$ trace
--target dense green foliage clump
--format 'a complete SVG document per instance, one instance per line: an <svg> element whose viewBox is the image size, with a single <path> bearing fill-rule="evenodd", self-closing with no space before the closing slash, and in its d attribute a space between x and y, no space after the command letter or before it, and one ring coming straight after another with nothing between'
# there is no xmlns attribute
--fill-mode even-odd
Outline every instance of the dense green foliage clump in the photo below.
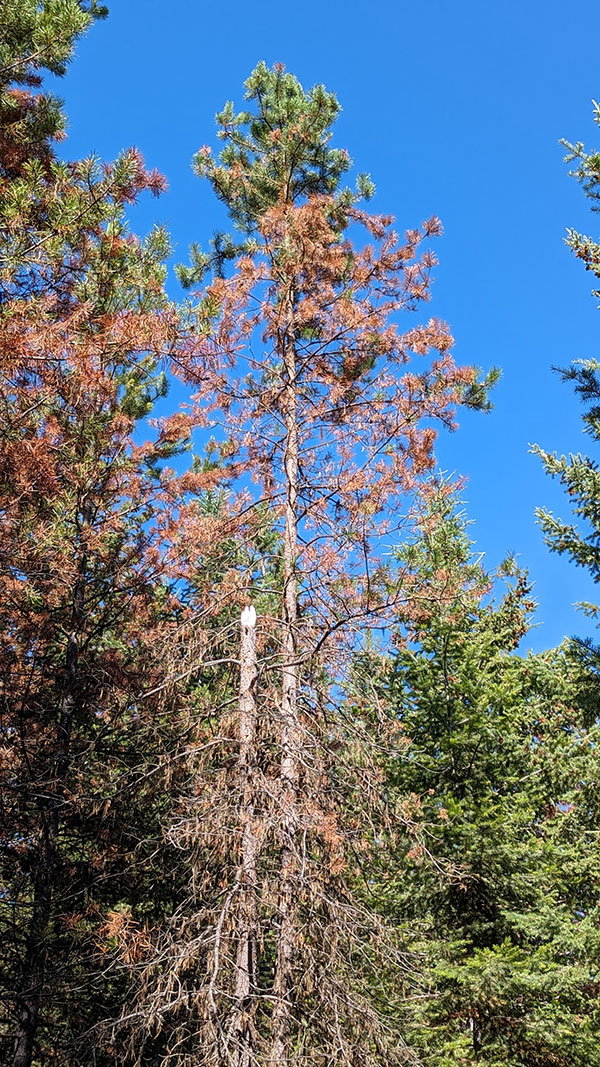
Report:
<svg viewBox="0 0 600 1067"><path fill-rule="evenodd" d="M412 1040L424 1064L583 1065L598 1063L598 966L600 961L599 908L597 705L590 678L568 644L558 650L522 657L516 651L532 608L527 578L508 563L507 588L497 604L489 600L490 579L472 558L463 520L450 512L446 501L432 531L402 554L403 562L415 570L423 596L443 580L446 592L441 606L424 613L417 630L386 666L380 680L402 727L398 755L389 762L388 785L396 797L415 794L426 829L419 845L401 838L383 861L377 887L383 906L404 930L407 942L423 959L423 984L409 1014Z"/></svg>

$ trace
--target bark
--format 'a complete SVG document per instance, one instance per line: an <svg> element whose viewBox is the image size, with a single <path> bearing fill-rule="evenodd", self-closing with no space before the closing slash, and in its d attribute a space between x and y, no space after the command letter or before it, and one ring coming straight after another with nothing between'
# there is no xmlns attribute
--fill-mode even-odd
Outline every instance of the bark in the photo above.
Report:
<svg viewBox="0 0 600 1067"><path fill-rule="evenodd" d="M235 974L235 1012L232 1030L235 1038L234 1064L238 1067L248 1067L254 1062L252 1021L256 983L257 879L257 859L260 842L256 806L256 739L257 729L256 690L257 670L256 647L256 614L253 607L246 607L241 616L239 710L239 767L241 847L241 857L238 875L240 899L238 914L238 937Z"/></svg>
<svg viewBox="0 0 600 1067"><path fill-rule="evenodd" d="M70 632L67 643L57 726L50 773L46 781L36 785L37 795L36 799L40 818L40 834L36 860L33 869L33 899L31 916L26 940L21 979L16 997L17 1023L12 1067L31 1067L33 1059L41 1008L45 992L50 925L53 895L58 865L58 849L57 842L64 799L64 787L69 766L72 725L75 708L80 649L85 613L85 576L87 568L87 554L84 546L81 551L73 595ZM89 516L84 512L82 527L88 526Z"/></svg>
<svg viewBox="0 0 600 1067"><path fill-rule="evenodd" d="M280 783L281 815L280 887L278 909L277 948L273 989L274 999L272 1026L271 1067L281 1067L287 1062L292 1013L292 993L295 947L297 935L296 908L297 884L297 801L301 748L301 737L297 706L298 696L297 631L298 609L297 568L298 534L298 428L296 369L296 357L293 327L293 291L290 286L285 302L286 319L280 345L285 375L283 400L286 432L284 466L286 491L283 557L283 644Z"/></svg>

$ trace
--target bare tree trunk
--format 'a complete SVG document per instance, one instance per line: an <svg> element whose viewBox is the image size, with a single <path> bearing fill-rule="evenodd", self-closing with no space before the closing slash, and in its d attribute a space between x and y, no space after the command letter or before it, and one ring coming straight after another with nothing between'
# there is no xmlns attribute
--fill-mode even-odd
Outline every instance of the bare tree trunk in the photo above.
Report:
<svg viewBox="0 0 600 1067"><path fill-rule="evenodd" d="M253 1031L252 1020L256 981L257 879L257 858L260 841L256 817L256 690L257 670L256 647L256 611L251 605L243 610L241 616L239 710L239 758L241 858L238 876L240 887L239 920L235 978L235 1012L232 1030L235 1037L235 1049L233 1061L237 1067L249 1067L253 1061Z"/></svg>
<svg viewBox="0 0 600 1067"><path fill-rule="evenodd" d="M278 910L277 950L273 990L275 998L272 1021L271 1067L282 1067L287 1063L291 1020L291 1004L295 945L297 936L296 909L296 876L297 800L301 747L301 739L297 708L298 686L297 643L298 597L297 581L298 521L298 440L296 358L293 328L293 293L290 288L286 301L286 323L281 345L284 367L284 410L286 433L284 464L286 491L283 557L283 643L280 790L282 840L280 858L280 882Z"/></svg>
<svg viewBox="0 0 600 1067"><path fill-rule="evenodd" d="M33 783L37 793L36 800L40 814L40 835L33 875L33 903L26 943L21 979L16 996L17 1024L12 1067L31 1067L46 978L48 950L48 933L58 857L57 844L61 810L64 802L63 789L68 768L73 716L75 710L76 692L81 636L84 622L85 604L85 574L87 567L87 553L83 547L78 568L78 574L73 593L71 627L67 643L59 713L52 763L48 780L39 784ZM84 511L82 526L88 525L89 515Z"/></svg>

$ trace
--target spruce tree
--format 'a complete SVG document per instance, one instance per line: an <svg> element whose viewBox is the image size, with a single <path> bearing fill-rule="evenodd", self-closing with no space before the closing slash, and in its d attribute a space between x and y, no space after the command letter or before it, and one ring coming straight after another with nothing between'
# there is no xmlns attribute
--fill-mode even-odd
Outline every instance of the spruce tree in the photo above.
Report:
<svg viewBox="0 0 600 1067"><path fill-rule="evenodd" d="M489 598L498 585L473 556L462 514L456 513L453 499L442 494L420 538L400 554L402 569L413 573L422 608L410 627L398 628L398 650L390 663L373 656L360 666L363 693L374 693L398 719L396 754L388 762L386 778L392 806L413 794L424 832L416 846L397 832L381 850L380 871L371 888L424 961L421 990L402 1010L408 1014L407 1031L423 1065L472 1064L553 1067L598 1064L597 970L600 950L597 889L600 870L595 842L598 813L597 726L587 711L593 682L566 647L540 654L518 655L518 645L528 628L532 605L527 577L508 562L501 578L506 587L497 603Z"/></svg>
<svg viewBox="0 0 600 1067"><path fill-rule="evenodd" d="M575 565L587 569L594 583L600 582L600 471L595 457L580 452L559 456L535 445L534 451L541 457L546 472L564 485L573 509L574 522L564 521L542 507L537 513L546 542L552 550L568 556ZM600 362L594 357L576 360L570 367L558 370L564 382L573 383L577 394L585 406L584 430L595 443L600 439ZM593 212L600 210L600 153L587 152L581 142L573 144L563 141L567 154L564 161L577 164L573 174L583 189ZM600 277L600 244L593 238L569 228L566 242L575 255L596 278ZM597 667L598 653L592 642L579 642L581 653ZM599 609L595 603L586 602L580 605L590 617L597 618ZM600 108L595 104L594 117L600 126ZM600 299L600 290L593 290L593 295Z"/></svg>

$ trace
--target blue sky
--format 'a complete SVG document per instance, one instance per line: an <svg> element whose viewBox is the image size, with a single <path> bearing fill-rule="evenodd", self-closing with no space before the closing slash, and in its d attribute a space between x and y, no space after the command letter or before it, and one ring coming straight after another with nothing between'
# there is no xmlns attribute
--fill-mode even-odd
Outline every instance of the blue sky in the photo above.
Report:
<svg viewBox="0 0 600 1067"><path fill-rule="evenodd" d="M109 20L96 25L78 47L77 58L59 88L68 108L70 134L64 153L73 158L94 151L108 160L133 143L169 178L169 192L158 201L148 200L134 210L131 224L142 233L156 220L167 224L176 246L176 260L184 260L189 242L206 243L223 218L209 191L191 174L190 159L200 145L214 142L214 115L228 98L242 104L242 83L258 60L281 61L308 86L320 81L336 93L344 109L336 128L335 145L348 149L359 170L370 171L378 188L373 210L394 214L401 230L435 214L442 218L445 234L434 246L439 259L430 308L425 309L451 323L459 362L503 368L491 415L467 414L458 432L439 441L439 465L468 478L464 494L474 539L491 569L511 550L532 573L539 609L531 647L549 647L570 633L591 633L588 622L571 608L573 601L596 596L587 575L545 549L534 518L534 506L544 504L567 517L567 502L527 450L532 441L560 452L588 450L577 401L550 367L599 353L597 301L590 295L592 281L562 242L567 225L594 234L598 222L562 160L561 137L600 147L600 131L592 121L592 98L600 98L600 65L597 60L600 12L598 3L508 0L493 7L468 0L329 0L307 0L300 6L278 2L211 4L198 0L111 0ZM173 297L181 292L173 277L168 284Z"/></svg>

